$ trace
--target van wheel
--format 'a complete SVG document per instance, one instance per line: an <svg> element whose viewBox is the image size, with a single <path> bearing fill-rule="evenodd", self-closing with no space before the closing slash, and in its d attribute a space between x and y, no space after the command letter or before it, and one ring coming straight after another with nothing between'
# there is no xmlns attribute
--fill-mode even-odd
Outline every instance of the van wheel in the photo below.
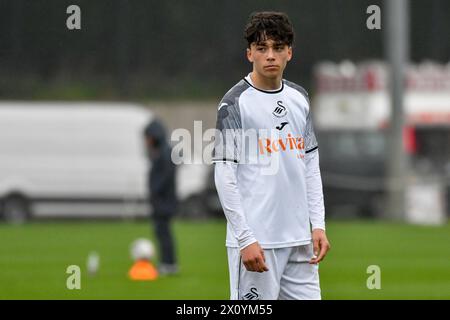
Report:
<svg viewBox="0 0 450 320"><path fill-rule="evenodd" d="M2 201L1 211L1 215L4 221L14 224L21 224L25 222L29 219L31 213L30 208L28 201L24 197L20 196L9 196Z"/></svg>

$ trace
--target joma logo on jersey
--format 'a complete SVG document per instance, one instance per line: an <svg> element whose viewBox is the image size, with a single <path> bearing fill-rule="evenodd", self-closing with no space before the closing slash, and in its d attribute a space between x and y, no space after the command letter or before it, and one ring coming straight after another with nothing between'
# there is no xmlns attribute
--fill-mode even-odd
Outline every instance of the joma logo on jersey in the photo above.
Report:
<svg viewBox="0 0 450 320"><path fill-rule="evenodd" d="M265 152L269 153L276 152L283 152L287 150L304 150L305 144L304 138L300 136L296 137L293 136L289 133L286 138L273 139L258 139L258 148L261 155L265 154Z"/></svg>
<svg viewBox="0 0 450 320"><path fill-rule="evenodd" d="M287 110L285 106L282 105L283 102L281 101L277 101L277 105L279 105L274 109L273 114L274 116L279 117L283 117L287 114Z"/></svg>

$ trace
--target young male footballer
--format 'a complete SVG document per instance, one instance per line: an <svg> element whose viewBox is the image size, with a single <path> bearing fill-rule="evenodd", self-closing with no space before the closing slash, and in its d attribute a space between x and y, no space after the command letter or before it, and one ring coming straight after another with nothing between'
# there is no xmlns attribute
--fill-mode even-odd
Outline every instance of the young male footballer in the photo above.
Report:
<svg viewBox="0 0 450 320"><path fill-rule="evenodd" d="M215 165L215 183L227 221L227 231L226 242L229 268L231 299L321 299L318 269L318 264L325 256L330 248L325 232L324 208L318 146L313 129L308 94L301 86L283 79L283 72L287 64L291 60L294 35L293 27L286 14L275 12L258 12L251 15L244 33L248 43L247 57L253 66L252 72L230 89L219 103L216 137L212 160Z"/></svg>

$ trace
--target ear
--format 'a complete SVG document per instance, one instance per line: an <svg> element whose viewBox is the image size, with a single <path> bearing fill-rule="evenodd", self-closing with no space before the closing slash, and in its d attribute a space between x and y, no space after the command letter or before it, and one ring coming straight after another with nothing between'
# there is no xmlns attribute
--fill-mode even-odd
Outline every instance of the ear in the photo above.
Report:
<svg viewBox="0 0 450 320"><path fill-rule="evenodd" d="M250 48L247 48L246 51L247 58L249 62L253 63L253 61L252 52Z"/></svg>
<svg viewBox="0 0 450 320"><path fill-rule="evenodd" d="M293 50L292 52L292 47L290 47L292 46L288 47L288 57L287 61L290 61L292 58Z"/></svg>

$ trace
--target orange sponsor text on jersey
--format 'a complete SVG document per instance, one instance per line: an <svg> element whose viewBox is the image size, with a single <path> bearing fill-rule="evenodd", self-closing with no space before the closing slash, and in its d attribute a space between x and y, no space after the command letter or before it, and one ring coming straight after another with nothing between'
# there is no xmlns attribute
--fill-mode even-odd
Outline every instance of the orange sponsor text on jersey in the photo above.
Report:
<svg viewBox="0 0 450 320"><path fill-rule="evenodd" d="M304 138L302 136L294 137L289 133L286 138L270 139L268 138L264 139L258 139L258 148L261 155L265 154L265 152L269 153L276 152L282 152L292 150L304 150L305 146Z"/></svg>

